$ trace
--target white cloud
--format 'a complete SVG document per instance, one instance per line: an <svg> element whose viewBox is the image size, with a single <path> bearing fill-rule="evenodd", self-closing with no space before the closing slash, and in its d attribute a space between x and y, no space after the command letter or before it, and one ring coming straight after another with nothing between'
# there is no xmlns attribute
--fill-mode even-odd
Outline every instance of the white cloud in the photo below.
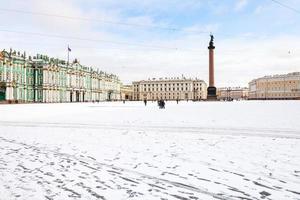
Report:
<svg viewBox="0 0 300 200"><path fill-rule="evenodd" d="M196 24L190 27L185 28L184 31L186 32L195 33L199 32L199 33L203 32L207 32L210 33L208 32L214 33L218 31L220 27L220 24L214 23L216 24L206 24L202 25Z"/></svg>
<svg viewBox="0 0 300 200"><path fill-rule="evenodd" d="M237 2L235 6L235 10L237 11L240 11L244 9L248 4L248 0L237 0Z"/></svg>
<svg viewBox="0 0 300 200"><path fill-rule="evenodd" d="M264 8L262 7L264 6L260 5L256 7L254 11L255 12L253 13L258 15L262 13Z"/></svg>

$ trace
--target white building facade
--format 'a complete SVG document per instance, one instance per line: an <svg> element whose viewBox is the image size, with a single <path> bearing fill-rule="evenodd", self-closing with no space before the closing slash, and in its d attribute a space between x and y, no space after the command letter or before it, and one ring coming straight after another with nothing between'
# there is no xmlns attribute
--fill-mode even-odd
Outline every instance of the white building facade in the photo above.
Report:
<svg viewBox="0 0 300 200"><path fill-rule="evenodd" d="M145 80L133 82L133 100L161 100L159 99L168 100L203 100L207 98L207 87L206 83L202 80L196 79L188 79L183 77L181 78L167 78L153 79L145 81Z"/></svg>

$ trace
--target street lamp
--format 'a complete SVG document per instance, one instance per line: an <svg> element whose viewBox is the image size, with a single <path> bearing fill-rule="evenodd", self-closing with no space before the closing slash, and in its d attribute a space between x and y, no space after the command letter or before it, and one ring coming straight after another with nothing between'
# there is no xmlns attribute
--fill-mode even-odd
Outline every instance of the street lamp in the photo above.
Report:
<svg viewBox="0 0 300 200"><path fill-rule="evenodd" d="M286 99L286 77L284 75L284 99Z"/></svg>

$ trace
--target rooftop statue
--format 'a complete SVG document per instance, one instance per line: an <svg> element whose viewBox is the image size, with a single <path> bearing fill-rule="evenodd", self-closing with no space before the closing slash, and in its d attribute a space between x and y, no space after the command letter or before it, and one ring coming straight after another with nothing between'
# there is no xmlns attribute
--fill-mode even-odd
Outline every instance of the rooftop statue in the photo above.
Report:
<svg viewBox="0 0 300 200"><path fill-rule="evenodd" d="M212 34L210 35L211 39L209 45L211 47L215 46L214 45L214 36Z"/></svg>

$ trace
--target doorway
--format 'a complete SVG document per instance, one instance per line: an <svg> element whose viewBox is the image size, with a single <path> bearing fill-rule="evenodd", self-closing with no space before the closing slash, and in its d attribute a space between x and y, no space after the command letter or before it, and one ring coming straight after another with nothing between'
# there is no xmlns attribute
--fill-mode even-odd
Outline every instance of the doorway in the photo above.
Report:
<svg viewBox="0 0 300 200"><path fill-rule="evenodd" d="M70 92L70 102L73 102L73 92Z"/></svg>
<svg viewBox="0 0 300 200"><path fill-rule="evenodd" d="M6 94L5 89L0 88L0 101L5 101L6 99Z"/></svg>

